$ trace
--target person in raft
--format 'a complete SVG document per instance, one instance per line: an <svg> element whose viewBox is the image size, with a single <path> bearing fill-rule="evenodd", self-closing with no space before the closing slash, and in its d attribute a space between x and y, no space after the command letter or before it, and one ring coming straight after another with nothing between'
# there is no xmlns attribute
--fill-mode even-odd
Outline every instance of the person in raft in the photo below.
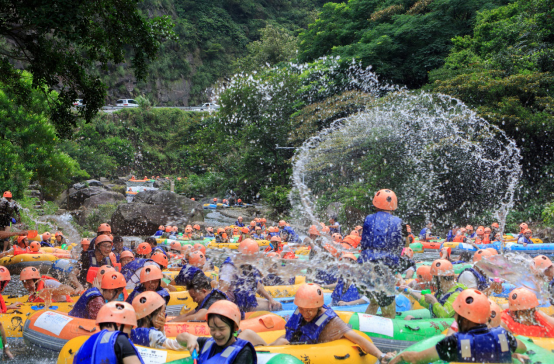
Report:
<svg viewBox="0 0 554 364"><path fill-rule="evenodd" d="M503 328L487 328L491 314L490 304L488 298L478 290L469 289L464 291L454 301L453 308L456 313L455 318L458 325L458 332L446 337L430 348L419 352L411 351L403 352L392 360L391 364L404 363L429 363L441 360L449 362L496 363L512 363L512 356L524 363L528 361L528 357L521 354L528 350L524 344Z"/></svg>
<svg viewBox="0 0 554 364"><path fill-rule="evenodd" d="M69 295L74 294L74 289L72 287L62 284L54 278L44 275L42 276L37 268L33 267L27 267L22 270L20 274L20 281L22 281L24 288L29 292L28 302L43 302L50 301L47 303L54 302L73 302Z"/></svg>
<svg viewBox="0 0 554 364"><path fill-rule="evenodd" d="M191 353L195 350L199 353L198 362L203 363L250 364L257 364L257 359L256 352L249 336L260 337L250 330L239 331L241 317L241 313L238 307L233 302L222 300L214 303L207 312L206 317L211 337L198 337L189 333L182 333L177 338L180 344L186 347Z"/></svg>
<svg viewBox="0 0 554 364"><path fill-rule="evenodd" d="M144 364L140 354L129 338L132 328L137 326L137 321L135 311L131 305L125 302L111 302L104 305L100 310L95 323L99 325L101 331L93 335L84 343L76 354L73 363L78 364L95 364L99 363L122 364Z"/></svg>
<svg viewBox="0 0 554 364"><path fill-rule="evenodd" d="M547 315L538 309L539 303L535 294L531 291L525 288L516 288L510 292L508 299L510 307L502 312L502 327L517 335L522 335L530 337L541 337L554 338L554 318Z"/></svg>
<svg viewBox="0 0 554 364"><path fill-rule="evenodd" d="M95 320L104 304L113 301L123 301L123 291L126 286L126 281L122 274L112 269L105 272L102 276L100 289L93 287L84 292L75 304L73 308L68 314L68 316Z"/></svg>

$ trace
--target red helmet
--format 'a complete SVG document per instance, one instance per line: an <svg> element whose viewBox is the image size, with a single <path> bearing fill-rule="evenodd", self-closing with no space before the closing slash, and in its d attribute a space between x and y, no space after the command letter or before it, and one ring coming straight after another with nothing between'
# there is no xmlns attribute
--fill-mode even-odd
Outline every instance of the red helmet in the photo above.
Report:
<svg viewBox="0 0 554 364"><path fill-rule="evenodd" d="M377 209L388 211L392 211L397 209L397 198L395 194L392 190L385 189L378 191L375 195L373 199L373 204Z"/></svg>
<svg viewBox="0 0 554 364"><path fill-rule="evenodd" d="M240 199L238 199L237 202L240 203L243 201Z"/></svg>

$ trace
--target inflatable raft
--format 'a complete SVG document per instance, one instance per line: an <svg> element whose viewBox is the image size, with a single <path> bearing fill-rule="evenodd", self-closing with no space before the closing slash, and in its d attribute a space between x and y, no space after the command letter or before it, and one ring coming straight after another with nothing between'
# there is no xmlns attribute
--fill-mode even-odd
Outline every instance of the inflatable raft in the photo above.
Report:
<svg viewBox="0 0 554 364"><path fill-rule="evenodd" d="M34 267L38 269L41 274L47 274L49 271L54 261L60 259L59 257L53 254L44 254L39 253L35 254L21 254L14 256L7 256L0 259L0 265L5 266L12 275L19 275L21 271L25 268L30 267Z"/></svg>

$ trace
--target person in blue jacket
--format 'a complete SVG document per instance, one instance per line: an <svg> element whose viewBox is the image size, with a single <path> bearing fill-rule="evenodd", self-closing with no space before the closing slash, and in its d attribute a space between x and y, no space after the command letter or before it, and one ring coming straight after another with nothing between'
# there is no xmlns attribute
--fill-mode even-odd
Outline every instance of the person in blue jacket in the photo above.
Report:
<svg viewBox="0 0 554 364"><path fill-rule="evenodd" d="M170 298L169 293L166 289L162 287L161 282L163 275L161 269L156 265L152 265L143 267L140 274L140 284L135 287L131 294L130 293L126 301L127 302L132 304L134 297L143 292L148 291L152 291L157 292L168 304Z"/></svg>
<svg viewBox="0 0 554 364"><path fill-rule="evenodd" d="M257 355L250 337L258 339L257 345L263 340L251 330L239 330L241 315L240 311L234 303L222 300L213 304L208 311L206 317L208 324L210 337L199 337L188 333L184 333L176 339L192 353L195 349L199 355L198 359L198 363L215 364L257 364Z"/></svg>
<svg viewBox="0 0 554 364"><path fill-rule="evenodd" d="M129 339L131 333L131 329L137 325L135 310L130 304L123 302L109 302L100 309L96 322L99 326L101 331L93 335L83 344L74 357L73 363L78 364L145 364L139 352Z"/></svg>
<svg viewBox="0 0 554 364"><path fill-rule="evenodd" d="M125 279L121 273L113 271L108 271L101 277L100 289L92 287L83 293L68 314L69 316L73 317L89 319L96 319L99 312L99 308L105 303L116 301L123 301L124 299L123 291L126 285Z"/></svg>
<svg viewBox="0 0 554 364"><path fill-rule="evenodd" d="M453 307L456 313L455 318L458 325L458 332L443 339L431 348L421 351L404 351L393 359L389 364L410 363L428 363L440 360L447 362L493 363L512 363L513 357L523 363L528 361L529 357L522 355L527 349L524 343L517 339L509 332L501 327L493 328L486 327L491 315L490 304L488 298L478 290L467 289L460 293L454 302Z"/></svg>
<svg viewBox="0 0 554 364"><path fill-rule="evenodd" d="M421 230L419 234L419 240L421 241L425 241L425 242L438 238L435 236L433 236L431 230L433 226L433 223L431 222L427 222L426 227Z"/></svg>
<svg viewBox="0 0 554 364"><path fill-rule="evenodd" d="M360 293L355 283L347 277L341 276L336 283L325 288L334 289L331 296L332 298L331 306L347 306L363 304L369 304L371 301ZM346 253L339 259L342 261L346 261L347 259L354 263L357 261L356 257L351 253ZM345 270L349 269L347 264L340 267Z"/></svg>
<svg viewBox="0 0 554 364"><path fill-rule="evenodd" d="M163 235L165 228L163 225L160 225L158 229L155 233L154 236L157 237L161 237Z"/></svg>
<svg viewBox="0 0 554 364"><path fill-rule="evenodd" d="M42 241L40 242L40 246L43 247L53 247L53 245L51 243L51 234L48 232L46 232L42 234Z"/></svg>
<svg viewBox="0 0 554 364"><path fill-rule="evenodd" d="M400 258L405 242L403 235L402 220L392 215L392 211L396 210L398 205L397 198L394 192L387 189L377 191L373 199L373 204L377 212L366 217L363 228L362 238L359 246L361 250L358 262L361 264L368 262L374 265L374 269L376 273L385 276L387 273L383 271L381 265L388 267L392 272L387 274L392 274L399 270ZM382 290L366 292L366 296L371 300L371 304L367 308L366 313L371 314L376 314L379 307L381 308L383 316L389 318L394 318L396 314L395 296ZM390 287L390 291L394 292L394 287Z"/></svg>
<svg viewBox="0 0 554 364"><path fill-rule="evenodd" d="M240 215L235 223L235 225L238 227L245 227L245 224L243 222L243 217L241 216Z"/></svg>
<svg viewBox="0 0 554 364"><path fill-rule="evenodd" d="M527 228L527 229L524 230L523 233L518 239L517 243L519 244L523 244L524 247L528 245L526 244L533 244L535 243L531 240L532 232L531 230Z"/></svg>
<svg viewBox="0 0 554 364"><path fill-rule="evenodd" d="M459 228L454 224L447 234L446 241L448 242L452 242L454 238L457 234Z"/></svg>

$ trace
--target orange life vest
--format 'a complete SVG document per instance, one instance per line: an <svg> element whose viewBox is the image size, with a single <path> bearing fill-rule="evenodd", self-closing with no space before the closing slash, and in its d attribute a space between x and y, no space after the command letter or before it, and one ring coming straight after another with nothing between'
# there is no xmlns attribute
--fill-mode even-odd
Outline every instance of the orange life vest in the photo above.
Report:
<svg viewBox="0 0 554 364"><path fill-rule="evenodd" d="M116 253L110 252L109 255L109 257L113 267L119 272L121 271L121 264L117 262L117 258L115 254Z"/></svg>
<svg viewBox="0 0 554 364"><path fill-rule="evenodd" d="M453 240L453 242L463 242L464 240L464 239L463 235L456 235Z"/></svg>
<svg viewBox="0 0 554 364"><path fill-rule="evenodd" d="M2 296L0 294L0 313L6 313L7 311L7 307L4 300Z"/></svg>
<svg viewBox="0 0 554 364"><path fill-rule="evenodd" d="M30 247L26 247L25 249L17 245L14 245L13 248L13 254L14 256L22 254L30 254L32 253L29 248Z"/></svg>
<svg viewBox="0 0 554 364"><path fill-rule="evenodd" d="M54 278L44 275L42 275L40 280L37 286L36 290L33 294L29 295L28 302L46 302L42 298L38 296L38 292L42 291L45 287L45 280L53 280L57 282L60 282ZM66 295L66 302L73 302L73 301L69 295Z"/></svg>
<svg viewBox="0 0 554 364"><path fill-rule="evenodd" d="M486 234L482 240L482 244L490 244L490 239L488 234Z"/></svg>
<svg viewBox="0 0 554 364"><path fill-rule="evenodd" d="M502 312L501 316L502 320L506 325L511 332L517 335L529 336L534 337L541 337L554 338L554 327L538 312L540 311L535 312L535 319L539 325L526 325L519 323L514 320L510 314L508 309Z"/></svg>

